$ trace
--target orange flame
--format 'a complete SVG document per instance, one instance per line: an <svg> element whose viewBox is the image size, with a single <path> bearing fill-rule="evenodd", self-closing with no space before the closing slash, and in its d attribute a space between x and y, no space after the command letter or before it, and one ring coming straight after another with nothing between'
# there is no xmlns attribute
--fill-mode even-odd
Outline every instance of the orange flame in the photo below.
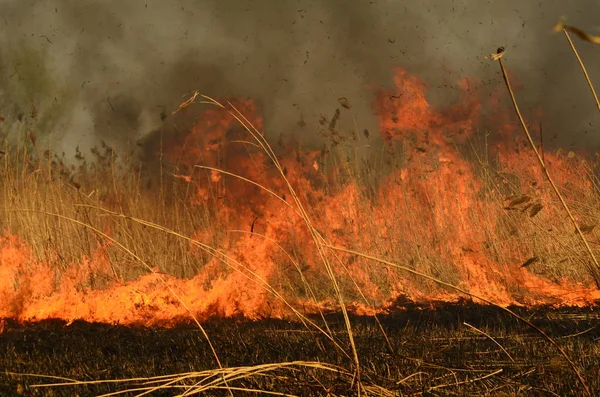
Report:
<svg viewBox="0 0 600 397"><path fill-rule="evenodd" d="M557 304L584 305L600 298L600 292L565 276L552 281L521 265L532 253L518 234L533 236L543 229L548 242L566 224L532 156L512 150L508 142L516 135L509 118L500 114L498 130L507 136L494 147L499 170L486 174L459 149L474 133L486 104L477 97L477 81L463 80L458 85L463 94L460 101L442 112L433 108L426 99L426 85L403 69L395 70L395 91L380 91L373 105L380 118L380 134L401 160L398 167L381 176L370 199L357 181L333 184L341 169L319 166L326 160L319 151L300 150L297 145L284 143L279 150L282 169L311 217L315 228L328 243L387 258L422 273L426 273L501 304ZM173 175L195 187L193 204L211 209L212 228L201 228L191 237L201 243L212 241L212 257L195 277L185 280L154 271L133 281L116 280L107 253L109 244L99 245L92 256L60 268L51 255L41 260L35 259L28 244L16 236L5 233L0 242L0 317L27 321L55 318L113 323L169 326L186 319L191 312L203 321L211 316L280 317L290 315L289 307L268 289L274 289L291 304L308 312L334 306L314 242L302 218L298 215L284 180L267 157L225 109L213 108L206 110L182 143L169 145L166 153L178 170ZM351 306L359 313L372 314L389 307L401 295L417 300L456 300L458 295L392 267L376 265L360 256L328 253ZM593 191L592 181L584 178L573 180L572 175L586 175L587 163L579 158L546 152L546 160L560 185L570 187L566 194L571 200ZM501 204L512 184L545 210L538 216L530 216L533 207L520 207L513 217ZM263 124L257 108L252 101L231 101L259 131ZM192 241L189 255L201 255L202 247ZM233 175L239 175L265 187L268 191ZM547 249L552 252L560 251L559 245Z"/></svg>

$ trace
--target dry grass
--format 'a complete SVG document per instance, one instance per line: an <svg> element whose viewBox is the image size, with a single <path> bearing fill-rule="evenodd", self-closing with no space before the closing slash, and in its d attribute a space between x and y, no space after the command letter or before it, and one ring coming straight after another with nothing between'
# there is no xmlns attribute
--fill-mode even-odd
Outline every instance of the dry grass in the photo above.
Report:
<svg viewBox="0 0 600 397"><path fill-rule="evenodd" d="M224 370L215 370L212 354L204 338L192 323L174 329L140 328L88 323L79 321L67 326L64 321L44 321L24 326L7 320L5 333L0 340L0 366L10 368L11 374L0 373L0 393L10 395L20 386L24 395L36 396L69 395L98 395L131 389L164 385L170 380L180 380L150 395L169 396L193 390L196 382L204 380L203 387L213 380L216 387L223 384L221 379L206 377L224 374L230 387L300 395L357 395L352 383L351 358L343 358L325 335L309 331L302 324L270 319L255 322L219 319L206 324L206 331L212 338L216 350L222 354ZM351 317L363 370L363 388L367 395L414 395L420 393L483 395L497 395L503 391L508 395L581 395L582 390L571 368L546 341L524 324L499 309L464 301L457 304L437 303L434 308L407 303L406 309L380 318L385 333L389 335L390 347L372 317ZM600 390L599 369L595 359L598 353L598 316L593 309L555 309L539 308L512 308L518 313L544 329L581 368L593 392ZM334 335L346 333L342 315L326 316ZM205 395L226 395L227 391L213 388ZM34 385L65 382L70 386L52 387ZM333 370L314 368L302 363L318 363ZM233 391L235 395L256 395L250 392ZM22 374L45 374L49 377L27 376ZM250 375L233 379L233 373ZM483 333L475 332L463 323L467 323ZM262 369L270 370L261 375L254 371ZM147 383L152 377L157 383Z"/></svg>
<svg viewBox="0 0 600 397"><path fill-rule="evenodd" d="M83 257L93 258L100 246L109 260L111 273L89 274L89 284L83 288L102 289L113 283L134 279L148 270L149 265L158 266L159 271L182 277L193 275L202 270L202 264L192 247L200 247L208 260L218 255L208 244L191 237L199 226L222 234L225 226L210 218L208 206L186 204L191 196L188 184L175 177L167 178L159 184L173 186L171 199L143 190L143 170L132 171L133 163L116 161L115 153L105 147L106 154L97 153L99 165L67 167L56 158L35 155L36 147L30 138L18 151L7 146L2 175L6 229L28 241L39 260L54 260L56 276ZM381 196L374 197L372 192L382 187L384 178L380 176L362 185L353 201L356 219L362 226L362 234L352 236L357 249L383 253L394 261L381 260L357 251L335 249L350 256L343 257L330 254L334 248L313 225L308 210L304 209L302 199L295 194L295 212L301 214L326 260L326 271L341 287L334 288L339 304L352 301L372 305L365 287L371 284L391 295L395 292L382 274L398 274L411 285L428 293L439 289L437 285L473 296L468 290L455 287L462 282L457 266L444 261L452 247L440 244L448 230L441 225L434 235L418 218L424 214L410 214L405 208L415 204L408 190L396 197L407 197L407 202L395 208L385 206L387 226L380 223ZM561 257L561 266L551 266L549 274L540 269L537 274L557 278L568 275L578 280L589 280L581 265L583 253L572 230L556 219L554 202L542 192L536 199L523 192L523 184L518 175L506 178L504 172L482 161L476 170L482 181L484 195L477 197L484 205L474 209L495 209L495 214L466 213L473 228L484 233L489 242L485 256L496 258L500 265L506 256L502 249L515 249L511 242L521 240L516 246L524 252L536 252L539 256L550 257L568 247L575 257L567 261ZM182 377L198 379L198 383L185 386L189 390L205 391L205 387L226 389L229 376L256 376L253 368L226 368L211 372L208 380L219 374L214 383L205 384L203 373L183 374L157 379L147 379L137 392L152 392L182 382ZM355 281L347 267L349 257L377 260L384 264L384 269L364 262L360 266L371 279ZM575 211L597 208L594 195L586 192L589 201L582 203L573 199L588 185L583 181L580 186L571 183L565 193L575 204ZM349 181L358 186L361 180L367 180L373 173L358 174L355 169L345 169L346 175L338 175L339 181ZM279 299L286 302L286 295L275 286L282 280L262 280L254 274L254 280L263 283L265 288ZM339 352L354 358L355 380L360 380L358 352L351 341L349 351L338 345ZM577 156L557 154L557 159L593 170L594 165ZM311 328L315 328L335 341L337 337L332 334L325 322L322 328L299 312L295 314ZM309 275L299 271L302 278L296 290L315 285ZM407 240L407 233L394 223L399 220L412 227L410 234L414 240ZM352 324L346 315L346 332L352 336ZM294 196L294 191L281 166L280 172ZM557 346L579 376L578 368L561 349ZM279 369L292 363L271 364L268 369ZM543 211L534 212L536 202L544 202ZM554 227L544 240L541 228ZM381 394L365 387L359 386L363 393ZM504 220L499 224L488 221L499 217ZM279 194L264 187L271 194L282 200ZM595 181L591 171L584 178ZM440 199L450 201L452 192ZM383 240L381 235L382 225L387 232ZM291 262L295 257L285 250ZM312 296L317 301L327 296ZM494 178L499 175L503 178L500 183ZM492 372L480 378L498 375ZM410 146L399 150L411 151ZM536 235L534 241L526 237ZM295 306L287 303L293 312Z"/></svg>
<svg viewBox="0 0 600 397"><path fill-rule="evenodd" d="M196 201L194 187L173 173L166 164L160 180L144 171L131 154L119 155L107 147L98 149L91 162L67 160L37 146L24 133L16 146L3 143L1 200L4 214L0 225L5 231L20 237L31 247L36 258L50 260L58 273L84 258L105 255L110 264L110 272L90 276L89 287L102 289L111 283L133 280L148 271L142 264L89 229L83 228L67 220L43 215L50 213L77 220L110 235L160 272L186 278L197 275L212 258L209 253L191 249L189 242L176 236L131 220L141 219L192 238L202 229L202 244L223 249L237 238L223 219L219 219L210 204ZM456 241L447 238L457 220L450 212L433 224L425 219L435 217L433 206L444 206L455 199L455 186L434 186L439 196L428 198L429 202L415 203L414 186L389 175L403 165L416 149L409 143L385 146L386 152L345 162L357 141L348 138L330 149L319 177L324 180L325 201L339 196L345 186L356 187L341 208L339 203L318 202L304 210L307 216L322 218L328 204L333 204L331 210L343 210L352 215L323 231L327 239L342 242L348 248L387 258L455 285L460 284L464 275L453 261ZM471 154L475 160L471 169L481 187L477 195L465 199L477 201L476 205L462 213L459 222L468 223L478 240L459 248L466 253L477 251L500 269L515 268L533 258L538 258L526 266L528 270L552 281L558 281L567 277L576 282L588 282L586 254L571 226L562 220L557 200L546 186L531 184L537 176L498 161L493 155L480 150ZM600 184L596 176L598 164L572 152L557 151L548 163L561 174L570 176L559 181L559 187L589 239L593 251L597 251L600 216L600 202L596 190ZM394 294L391 278L364 263L359 265L380 295L367 296L377 302ZM301 293L307 289L295 272L280 272L281 280L268 280L291 292ZM296 245L286 242L285 249L297 263L293 267L300 267L311 257L303 255L303 241ZM426 294L434 287L420 278L409 276L407 283ZM349 300L361 300L360 294L346 276L341 278ZM423 153L423 165L441 168L431 153ZM304 276L321 292L321 280L309 272ZM511 279L501 280L509 290L516 287ZM333 168L338 168L333 178L324 174ZM395 188L393 197L389 193L388 186ZM281 260L290 263L287 253ZM527 290L514 292L527 295Z"/></svg>
<svg viewBox="0 0 600 397"><path fill-rule="evenodd" d="M285 307L308 328L327 336L342 356L352 361L352 371L314 362L292 362L224 368L211 345L219 370L134 380L142 385L132 392L149 393L183 384L186 395L218 389L245 392L255 391L231 386L230 382L301 367L336 372L361 395L382 395L390 391L365 383L349 311L354 307L373 311L397 296L455 296L462 293L499 307L538 331L559 351L578 378L588 395L592 394L578 366L559 345L536 326L505 307L506 303L560 302L561 297L542 290L555 282L566 288L575 283L600 283L596 258L600 201L597 162L577 153L547 152L545 159L526 129L527 137L541 166L541 172L527 155L505 144L497 153L487 145L460 158L469 147L452 141L429 151L411 140L382 144L381 149L364 156L355 149L366 142L356 130L345 136L335 129L339 109L328 124L324 149L312 177L301 176L310 166L297 146L278 152L235 104L225 105L197 93L178 110L203 102L226 112L244 128L230 141L247 151L249 167L262 181L205 162L187 164L190 175L182 174L180 161L170 161L159 152L158 172L145 170L131 153L122 155L105 145L92 152L93 161L78 153L75 160L63 158L40 146L23 120L21 137L3 140L0 199L3 211L0 227L10 234L18 236L31 248L35 261L50 264L58 291L62 275L75 264L102 259L105 267L88 266L86 278L77 288L101 290L136 279L149 271L188 279L202 273L211 261L221 262L224 274L239 273ZM253 230L257 219L279 216L263 208L248 230L232 229L231 218L223 218L222 208L245 198L231 188L249 184L271 198L270 204L290 209L296 221L289 221L290 228L279 242L270 234ZM245 233L275 247L277 270L265 277L235 248ZM321 307L340 309L346 330L343 339L331 331ZM206 202L198 199L196 185L190 182L196 170L214 181ZM297 303L310 303L310 311L321 314L322 324L309 319ZM452 385L484 381L503 372L499 369ZM513 358L490 334L477 330L493 341L514 362ZM538 282L535 286L518 284L521 277ZM428 390L432 391L446 387L445 380ZM561 210L565 208L572 224L566 222ZM482 297L487 282L493 288ZM60 385L90 384L77 381ZM186 303L171 289L182 305ZM340 105L350 111L346 101Z"/></svg>
<svg viewBox="0 0 600 397"><path fill-rule="evenodd" d="M50 259L58 273L84 258L93 258L103 246L112 268L112 280L89 280L93 287L101 287L111 282L135 279L148 271L118 249L112 249L95 233L68 221L47 216L43 213L54 213L82 222L111 235L145 261L156 266L158 271L182 277L190 277L198 273L207 258L202 255L191 255L188 247L175 237L165 236L162 232L124 221L90 209L94 206L111 209L155 222L188 235L203 227L211 227L217 239L219 228L210 226L212 221L208 209L200 205L192 205L189 198L193 195L188 184L175 178L164 179L161 191L157 194L151 177L146 176L140 166L133 164L131 157L119 158L113 150L107 147L97 149L90 164L81 156L77 160L60 157L46 149L42 153L28 137L22 136L18 140L19 146L4 141L1 173L2 181L1 201L4 212L1 226L5 231L19 236L30 245L37 259ZM32 210L31 212L14 212L23 209Z"/></svg>

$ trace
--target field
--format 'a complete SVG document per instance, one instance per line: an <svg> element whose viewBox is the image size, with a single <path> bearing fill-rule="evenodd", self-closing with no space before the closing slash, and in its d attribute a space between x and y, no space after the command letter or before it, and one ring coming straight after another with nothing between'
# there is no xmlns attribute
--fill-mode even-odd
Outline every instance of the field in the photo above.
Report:
<svg viewBox="0 0 600 397"><path fill-rule="evenodd" d="M196 93L166 118L165 127L124 153L105 145L70 159L39 142L31 128L39 114L33 109L18 120L19 132L2 138L0 248L0 392L24 395L85 395L129 390L129 395L218 394L327 395L578 395L599 393L597 305L600 300L600 268L597 259L600 212L598 154L558 148L545 141L536 114L525 114L529 125L539 125L522 135L519 111L513 112L507 95L513 92L501 59L507 85L484 97L473 78L455 82L461 97L455 106L436 110L426 99L426 84L403 69L394 70L396 90L377 90L372 106L379 118L379 133L363 130L339 131L338 120L352 117L353 105L344 97L332 115L322 115L319 145L284 135L278 140L263 136L261 107L250 99L228 98L217 100ZM495 127L492 135L478 131L482 118Z"/></svg>
<svg viewBox="0 0 600 397"><path fill-rule="evenodd" d="M353 317L352 321L357 349L362 360L364 387L375 395L579 395L578 381L571 368L539 334L499 309L465 301L454 304L438 303L427 307L403 301L400 310L378 317L388 337L387 341L372 317ZM208 377L214 367L214 358L204 338L193 324L170 328L135 328L77 321L69 325L58 319L30 324L7 324L0 346L0 366L13 368L14 372L44 374L90 382L103 379L132 379L125 382L103 382L95 384L62 386L60 393L50 388L29 386L35 384L57 382L53 379L2 374L0 392L10 396L16 390L22 390L22 395L96 395L127 389L143 390L152 387L152 378L162 375L172 375L158 383L164 383L178 373L190 375L181 384L191 386L204 379L205 386L220 378ZM270 319L252 322L229 319L214 319L205 325L216 351L222 352L223 365L233 371L246 367L239 381L231 377L231 384L242 388L300 395L353 395L350 376L344 369L351 366L351 361L341 356L325 336L292 322ZM591 309L534 307L529 309L515 309L553 337L581 369L593 391L600 391L600 369L597 363L599 330L597 313ZM344 320L338 315L328 315L327 319L336 338L345 334ZM339 367L331 371L307 365L318 361ZM209 395L228 395L218 381ZM153 395L173 395L174 390L156 391ZM269 368L270 363L289 363L287 368L283 365Z"/></svg>

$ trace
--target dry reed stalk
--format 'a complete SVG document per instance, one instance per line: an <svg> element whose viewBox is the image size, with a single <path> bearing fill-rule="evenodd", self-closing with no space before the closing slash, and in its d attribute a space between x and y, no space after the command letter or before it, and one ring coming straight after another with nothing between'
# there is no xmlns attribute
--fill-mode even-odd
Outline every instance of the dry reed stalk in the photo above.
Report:
<svg viewBox="0 0 600 397"><path fill-rule="evenodd" d="M296 191L287 177L285 172L270 144L262 133L256 129L252 123L230 102L228 102L229 108L210 97L200 94L196 91L191 98L182 104L178 110L185 108L194 103L198 103L211 104L227 111L231 116L235 118L255 141L274 164L286 185L291 196L302 219L305 223L317 249L319 255L330 280L333 288L343 316L351 347L353 359L355 367L355 378L359 397L362 391L360 371L360 362L346 305L336 276L325 251L324 239L313 225L311 218L301 201ZM199 96L202 100L195 102Z"/></svg>
<svg viewBox="0 0 600 397"><path fill-rule="evenodd" d="M469 327L471 329L483 335L489 339L497 345L507 356L513 363L515 362L511 355L507 352L501 344L494 338L485 332L479 329L472 325L465 322L463 322L464 325Z"/></svg>
<svg viewBox="0 0 600 397"><path fill-rule="evenodd" d="M110 211L104 208L96 207L96 209L110 214L115 217L123 218L160 231L166 234L182 239L206 252L241 274L249 280L273 295L291 310L305 326L309 324L327 337L339 350L350 358L339 344L335 340L331 331L327 332L301 313L290 303L273 287L268 282L252 270L235 259L222 253L220 250L213 248L199 241L181 234L163 226L141 219ZM111 241L115 241L117 245L131 255L135 255L126 247L107 236ZM136 260L139 257L135 256Z"/></svg>
<svg viewBox="0 0 600 397"><path fill-rule="evenodd" d="M206 393L215 390L226 389L230 391L241 391L257 393L264 395L293 396L288 394L239 387L229 386L230 383L255 377L277 376L276 372L285 370L294 372L298 369L307 369L331 372L349 381L354 375L341 367L316 361L294 361L290 362L263 364L251 366L232 367L218 369L158 376L154 377L85 381L81 381L51 376L32 374L9 373L13 375L44 378L65 381L45 384L38 384L31 387L40 388L74 386L106 384L130 384L135 383L137 387L115 392L104 394L104 397L113 396L136 392L140 395L148 395L155 392L175 389L181 391L183 395ZM386 394L391 392L380 387L372 388ZM195 381L195 384L181 384L188 381Z"/></svg>
<svg viewBox="0 0 600 397"><path fill-rule="evenodd" d="M47 216L54 217L68 221L91 230L96 234L101 236L114 244L124 251L133 258L140 263L149 271L153 273L156 273L151 266L128 248L107 234L92 226L76 219L71 218L64 215L32 210L12 210L12 212L39 213L43 214ZM197 318L173 288L169 285L161 274L157 273L159 280L168 288L170 292L186 310L192 319L199 328L206 340L219 368L223 368L218 355L208 335Z"/></svg>
<svg viewBox="0 0 600 397"><path fill-rule="evenodd" d="M428 392L442 388L456 386L464 384L468 384L478 382L496 375L502 373L504 369L499 369L492 372L477 378L458 382L438 385L430 387L427 390Z"/></svg>
<svg viewBox="0 0 600 397"><path fill-rule="evenodd" d="M564 24L562 20L554 27L554 31L562 31L564 34L581 68L592 94L599 112L600 110L600 101L592 83L588 73L584 64L581 58L572 41L568 32L569 30L576 34L577 36L586 41L598 44L600 44L600 36L594 36L590 35L583 31L575 27Z"/></svg>
<svg viewBox="0 0 600 397"><path fill-rule="evenodd" d="M381 258L344 248L327 245L326 247L330 249L355 255L392 267L403 270L417 276L434 282L438 284L484 302L500 309L508 313L536 331L545 339L553 345L569 364L581 383L589 397L593 396L583 376L575 364L561 347L557 343L556 341L547 334L540 328L528 320L508 308L488 299L474 294L464 289L410 268L410 267L399 265Z"/></svg>
<svg viewBox="0 0 600 397"><path fill-rule="evenodd" d="M512 101L513 106L530 145L537 158L541 168L545 176L569 217L575 228L577 233L581 239L594 266L586 265L587 268L597 287L600 288L600 264L594 254L587 239L584 235L569 207L550 174L533 140L518 106L503 60L505 49L501 46L496 54L492 54L492 59L499 62L502 74Z"/></svg>

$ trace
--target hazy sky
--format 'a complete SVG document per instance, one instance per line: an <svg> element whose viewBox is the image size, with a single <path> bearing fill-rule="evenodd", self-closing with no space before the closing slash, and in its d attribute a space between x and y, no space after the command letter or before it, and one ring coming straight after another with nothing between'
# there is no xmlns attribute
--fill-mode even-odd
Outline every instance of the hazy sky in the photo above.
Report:
<svg viewBox="0 0 600 397"><path fill-rule="evenodd" d="M62 149L93 145L99 136L114 145L141 137L160 126L162 108L169 114L195 89L214 97L229 95L255 98L263 109L268 135L291 131L310 136L315 131L320 114L333 115L339 97L348 97L360 127L374 128L371 107L373 85L390 86L392 67L401 66L423 78L430 87L429 95L435 103L452 102L454 89L447 86L463 76L477 77L493 86L501 81L497 64L484 58L501 45L507 46L506 60L524 85L520 94L527 106L541 104L550 130L567 140L597 142L599 118L584 80L564 37L551 29L561 15L568 16L570 23L600 35L599 1L503 1L305 0L181 0L177 1L153 0L67 0L55 1L0 0L1 29L0 44L0 104L7 131L19 112L29 112L33 103L38 112L40 134L51 134ZM600 90L600 47L576 40L576 44ZM308 125L302 129L298 125L301 116Z"/></svg>

